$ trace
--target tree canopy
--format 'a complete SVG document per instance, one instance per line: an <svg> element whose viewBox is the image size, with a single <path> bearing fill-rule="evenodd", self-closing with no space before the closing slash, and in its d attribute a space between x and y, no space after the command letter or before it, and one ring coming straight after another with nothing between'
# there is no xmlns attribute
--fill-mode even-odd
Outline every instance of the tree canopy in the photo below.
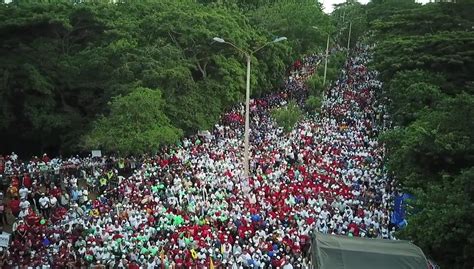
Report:
<svg viewBox="0 0 474 269"><path fill-rule="evenodd" d="M298 3L263 1L203 1L181 0L117 1L113 4L109 1L33 1L19 0L9 4L0 4L0 58L0 137L10 143L2 143L1 152L14 151L25 154L41 152L60 153L72 153L83 149L79 139L95 126L94 121L109 113L108 103L116 96L126 96L137 88L161 89L163 104L162 110L172 126L188 134L201 129L208 129L216 123L223 110L243 99L245 86L245 59L230 46L212 42L213 37L219 36L243 48L250 50L258 47L278 36L287 35L292 41L273 44L255 54L252 60L252 95L260 95L278 87L290 62L310 48L312 37L303 34L307 27L306 22L328 24L329 17L310 1ZM292 25L277 24L276 19L270 23L256 20L267 7L272 13L265 16L288 16L287 9L278 7L291 4L312 13L310 18L306 16L292 16ZM304 47L299 41L304 40Z"/></svg>
<svg viewBox="0 0 474 269"><path fill-rule="evenodd" d="M367 19L376 47L373 67L378 70L385 84L383 93L379 97L380 101L388 100L387 107L395 127L382 135L387 149L386 163L389 170L400 184L404 191L414 194L416 198L409 202L408 226L398 234L401 238L412 240L418 245L443 268L472 268L474 264L474 218L472 212L474 208L474 194L472 184L474 161L474 127L472 119L474 112L473 78L474 70L474 21L473 17L474 5L463 3L452 4L446 3L427 4L422 6L411 1L398 1L387 0L372 2L366 6Z"/></svg>
<svg viewBox="0 0 474 269"><path fill-rule="evenodd" d="M149 152L157 152L159 146L177 142L182 134L181 130L173 126L168 118L163 111L164 106L164 102L161 91L144 88L137 88L125 96L118 96L113 98L109 105L110 112L107 116L103 116L99 118L94 122L92 131L85 137L84 148L96 148L101 147L109 152L117 152L123 154L139 154Z"/></svg>

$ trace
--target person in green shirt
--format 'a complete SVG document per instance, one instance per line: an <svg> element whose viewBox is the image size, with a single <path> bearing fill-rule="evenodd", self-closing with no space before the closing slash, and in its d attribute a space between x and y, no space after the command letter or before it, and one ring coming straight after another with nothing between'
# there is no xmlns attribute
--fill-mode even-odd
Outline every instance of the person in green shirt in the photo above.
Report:
<svg viewBox="0 0 474 269"><path fill-rule="evenodd" d="M102 179L101 177L99 181L100 187L100 192L104 192L107 188L107 181L106 177L102 177Z"/></svg>

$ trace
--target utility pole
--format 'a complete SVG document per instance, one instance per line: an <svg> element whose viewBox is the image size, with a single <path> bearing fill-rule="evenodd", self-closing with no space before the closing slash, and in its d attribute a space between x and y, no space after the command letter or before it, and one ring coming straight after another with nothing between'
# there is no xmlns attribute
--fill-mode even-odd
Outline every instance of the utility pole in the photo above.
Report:
<svg viewBox="0 0 474 269"><path fill-rule="evenodd" d="M328 58L329 41L330 37L329 33L328 32L327 41L326 51L325 60L324 76L323 81L323 86L325 86L327 70Z"/></svg>
<svg viewBox="0 0 474 269"><path fill-rule="evenodd" d="M245 116L244 149L244 172L245 180L249 179L250 172L249 165L250 160L249 145L249 118L250 110L249 112L250 94L250 87L251 57L250 53L246 55L247 65L246 87Z"/></svg>
<svg viewBox="0 0 474 269"><path fill-rule="evenodd" d="M325 32L327 35L327 43L326 47L325 62L324 75L323 82L323 86L325 85L326 79L327 69L328 57L329 45L330 37L330 33L325 31L322 32ZM316 26L312 26L312 28L317 29L315 30L321 31L321 29L320 28Z"/></svg>
<svg viewBox="0 0 474 269"><path fill-rule="evenodd" d="M351 37L352 21L350 23L348 38L347 49L347 57L349 56L350 44Z"/></svg>

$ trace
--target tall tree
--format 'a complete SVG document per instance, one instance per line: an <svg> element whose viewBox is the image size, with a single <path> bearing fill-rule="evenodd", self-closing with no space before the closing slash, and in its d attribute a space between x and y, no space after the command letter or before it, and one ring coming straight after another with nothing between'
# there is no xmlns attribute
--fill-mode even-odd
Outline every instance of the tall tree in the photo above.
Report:
<svg viewBox="0 0 474 269"><path fill-rule="evenodd" d="M0 143L1 152L14 150L21 153L48 151L68 153L80 150L78 138L84 134L97 115L107 114L107 103L115 96L125 96L137 87L161 88L166 107L164 111L174 126L188 133L201 129L210 128L217 120L222 111L236 102L243 99L245 71L245 59L230 47L211 42L213 37L220 36L244 48L253 49L274 38L275 34L260 28L256 29L239 10L220 5L204 5L191 0L120 1L114 4L107 1L17 1L8 5L0 5L0 36L2 40L0 47L0 114L0 138L10 143ZM278 86L289 62L290 44L279 43L268 47L253 57L252 87L254 94L261 94Z"/></svg>
<svg viewBox="0 0 474 269"><path fill-rule="evenodd" d="M408 227L400 232L400 238L412 240L444 268L472 268L474 264L473 254L474 244L473 238L474 221L472 217L474 194L471 183L474 160L473 134L474 96L472 75L474 71L473 50L474 34L472 30L474 20L471 16L474 6L463 4L429 4L421 6L410 1L373 1L367 7L370 25L375 34L376 49L374 66L378 69L385 84L384 92L380 97L390 100L388 104L389 111L394 120L395 128L383 134L387 149L387 166L401 185L404 191L412 193L417 197L409 203Z"/></svg>
<svg viewBox="0 0 474 269"><path fill-rule="evenodd" d="M312 53L316 50L321 50L325 48L326 34L322 31L316 31L312 28L315 26L327 31L331 32L333 27L329 16L322 11L322 6L314 1L310 0L290 0L276 0L272 4L262 6L250 13L252 24L264 30L275 34L279 36L284 36L288 38L288 41L292 48L294 57L307 53Z"/></svg>

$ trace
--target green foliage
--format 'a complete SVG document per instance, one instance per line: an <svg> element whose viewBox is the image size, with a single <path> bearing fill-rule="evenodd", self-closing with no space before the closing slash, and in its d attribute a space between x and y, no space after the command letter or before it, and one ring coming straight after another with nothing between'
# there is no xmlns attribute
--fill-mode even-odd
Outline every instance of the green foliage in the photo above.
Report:
<svg viewBox="0 0 474 269"><path fill-rule="evenodd" d="M310 95L319 96L323 94L324 90L323 80L323 76L321 74L317 73L310 77L306 82L307 85L310 93Z"/></svg>
<svg viewBox="0 0 474 269"><path fill-rule="evenodd" d="M389 111L397 127L383 134L387 152L387 166L406 191L415 194L416 199L410 202L412 209L407 228L399 233L402 238L412 240L417 244L443 268L472 268L474 264L474 237L473 201L474 193L471 182L474 175L474 124L472 120L474 116L474 96L472 75L474 71L474 35L472 31L474 6L466 4L429 4L422 6L409 1L399 1L388 0L371 2L367 7L368 15L372 28L375 32L374 39L377 43L374 66L380 71L385 84L384 93L380 96L389 100Z"/></svg>
<svg viewBox="0 0 474 269"><path fill-rule="evenodd" d="M409 12L409 10L414 9L421 5L412 0L373 0L366 6L367 16L368 22L371 23L377 20L383 21L389 18L398 12L402 13L405 12Z"/></svg>
<svg viewBox="0 0 474 269"><path fill-rule="evenodd" d="M442 85L443 79L441 76L429 73L419 70L415 70L411 71L404 71L398 72L395 76L389 83L387 92L385 94L391 98L390 107L390 112L396 124L404 126L417 119L419 114L435 108L439 105L440 101L445 98L438 85Z"/></svg>
<svg viewBox="0 0 474 269"><path fill-rule="evenodd" d="M251 11L261 7L264 6L272 4L273 0L199 0L197 1L203 4L216 5L223 6L225 7L238 9L244 11Z"/></svg>
<svg viewBox="0 0 474 269"><path fill-rule="evenodd" d="M121 1L113 5L106 1L83 1L74 3L66 0L60 1L20 1L7 5L0 5L0 37L2 41L0 48L0 138L12 142L3 144L0 150L27 153L46 151L69 153L80 150L77 138L84 135L98 115L106 113L107 103L115 96L125 96L137 87L162 89L165 106L163 110L173 126L187 133L211 127L224 109L242 99L245 87L245 59L231 47L212 42L213 37L220 36L240 47L252 50L275 37L267 28L251 26L248 18L237 9L211 3L201 4L191 0ZM280 84L290 60L288 56L292 50L288 43L282 42L267 47L256 54L252 60L252 93L259 96Z"/></svg>
<svg viewBox="0 0 474 269"><path fill-rule="evenodd" d="M338 77L345 60L344 53L339 52L329 55L326 75L326 83L324 86L324 63L325 59L323 59L317 73L313 74L306 82L307 87L308 85L309 91L311 96L320 96L324 94L325 88L330 86L332 82L334 82Z"/></svg>
<svg viewBox="0 0 474 269"><path fill-rule="evenodd" d="M338 42L342 47L346 48L349 40L349 32L350 34L350 48L353 48L357 42L366 32L368 27L368 22L366 8L361 4L355 1L348 1L344 3L336 6L336 8L332 14L332 17L336 26L338 30L336 37Z"/></svg>
<svg viewBox="0 0 474 269"><path fill-rule="evenodd" d="M326 87L330 86L332 82L336 81L338 77L345 60L344 54L339 52L332 54L328 57L328 61L326 79L326 85L323 84L324 80L324 76L322 66L321 64L319 71L314 74L306 81L309 91L309 96L305 104L305 108L308 112L312 113L321 111L322 100L325 92ZM323 64L325 60L323 58L322 62Z"/></svg>
<svg viewBox="0 0 474 269"><path fill-rule="evenodd" d="M397 1L392 1L392 8L387 8L386 4L382 5L368 5L369 18L373 18L372 23L374 29L378 31L380 35L395 35L404 36L423 35L427 33L433 34L438 32L451 31L461 31L470 30L472 19L470 19L473 9L472 5L463 5L429 4L422 7L418 4L408 1L403 2ZM375 17L374 15L378 12L382 12L386 15Z"/></svg>
<svg viewBox="0 0 474 269"><path fill-rule="evenodd" d="M473 228L474 216L472 213L474 209L474 189L472 185L472 180L474 177L474 168L461 171L460 174L452 176L450 175L443 176L438 184L428 184L425 190L413 191L417 198L412 203L412 208L417 212L412 212L407 229L401 231L400 236L414 241L424 250L437 259L449 268L472 268L474 259L474 232Z"/></svg>
<svg viewBox="0 0 474 269"><path fill-rule="evenodd" d="M337 80L345 62L346 58L346 56L341 52L338 52L331 54L328 59L328 65L326 78L328 86L332 82L336 81Z"/></svg>
<svg viewBox="0 0 474 269"><path fill-rule="evenodd" d="M474 34L471 32L445 32L420 36L396 37L385 39L379 44L376 55L378 61L376 67L382 71L382 77L386 80L391 79L396 72L403 70L424 69L436 73L442 73L448 82L444 85L440 85L449 94L459 93L462 88L466 86L466 82L471 81L474 70Z"/></svg>
<svg viewBox="0 0 474 269"><path fill-rule="evenodd" d="M303 54L312 53L317 50L322 51L326 45L326 36L325 32L332 32L335 27L331 24L330 17L323 12L320 4L316 4L316 2L311 0L277 0L270 4L261 6L250 13L251 23L263 30L278 36L284 36L288 38L288 42L291 46L293 50L293 56L297 57ZM322 30L313 29L312 26L316 26Z"/></svg>
<svg viewBox="0 0 474 269"><path fill-rule="evenodd" d="M327 73L326 78L327 82L325 83L329 84L337 79L339 75L340 71L341 70L334 67L328 67L327 69Z"/></svg>
<svg viewBox="0 0 474 269"><path fill-rule="evenodd" d="M474 139L472 132L474 125L469 119L474 116L474 96L465 93L452 98L444 98L434 111L428 109L419 112L417 119L405 127L399 127L385 134L385 138L390 155L388 164L391 170L395 172L406 187L421 187L436 179L441 172L456 172L470 167L474 161Z"/></svg>
<svg viewBox="0 0 474 269"><path fill-rule="evenodd" d="M145 88L137 88L125 96L114 97L109 106L110 111L109 115L100 117L94 122L92 131L84 137L84 149L91 149L97 148L104 149L109 152L117 152L123 154L140 154L148 152L156 152L160 145L177 142L182 134L182 131L172 126L170 121L163 111L164 105L164 101L160 90L153 90Z"/></svg>
<svg viewBox="0 0 474 269"><path fill-rule="evenodd" d="M312 95L308 97L305 104L306 109L311 113L312 112L320 112L321 110L322 103L322 99L321 95L317 96Z"/></svg>
<svg viewBox="0 0 474 269"><path fill-rule="evenodd" d="M294 128L296 123L300 120L303 115L302 111L294 101L291 101L287 106L273 110L272 113L273 118L274 118L279 126L283 128L284 131L288 133L289 132Z"/></svg>

